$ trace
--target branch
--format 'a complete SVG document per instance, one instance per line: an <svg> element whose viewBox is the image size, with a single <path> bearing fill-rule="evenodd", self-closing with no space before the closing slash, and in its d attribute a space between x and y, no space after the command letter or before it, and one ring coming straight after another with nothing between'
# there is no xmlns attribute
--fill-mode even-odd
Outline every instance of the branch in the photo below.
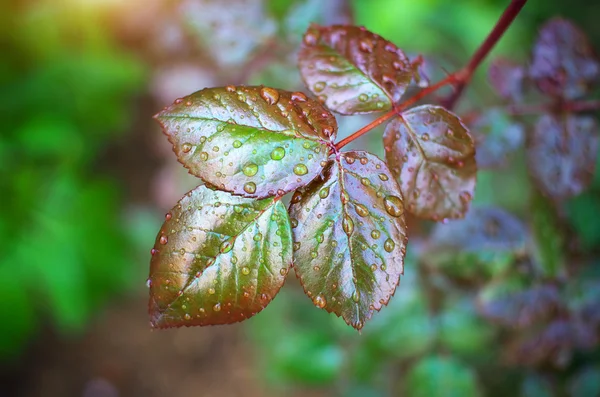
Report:
<svg viewBox="0 0 600 397"><path fill-rule="evenodd" d="M393 109L368 124L336 144L334 149L339 150L343 147L354 140L380 125L398 114L403 110L430 94L436 91L443 86L457 82L455 75L451 74L444 79L437 83L422 90L401 104L393 107Z"/></svg>
<svg viewBox="0 0 600 397"><path fill-rule="evenodd" d="M456 74L459 78L459 82L454 91L449 97L442 101L442 105L448 109L452 109L462 94L466 86L469 82L474 72L504 34L528 0L512 0L488 36L471 58L468 64Z"/></svg>

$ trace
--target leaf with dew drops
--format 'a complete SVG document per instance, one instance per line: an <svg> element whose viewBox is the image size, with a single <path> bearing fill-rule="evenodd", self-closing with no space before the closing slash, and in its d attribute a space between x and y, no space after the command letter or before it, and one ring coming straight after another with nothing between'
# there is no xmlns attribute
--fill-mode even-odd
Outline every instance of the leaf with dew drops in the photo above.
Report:
<svg viewBox="0 0 600 397"><path fill-rule="evenodd" d="M497 94L504 99L514 102L519 103L523 100L523 88L526 77L526 72L524 67L509 60L502 58L497 58L491 62L488 72L488 79Z"/></svg>
<svg viewBox="0 0 600 397"><path fill-rule="evenodd" d="M171 143L179 161L193 174L216 188L247 197L261 198L284 194L306 184L322 170L321 162L327 159L329 151L328 143L335 138L337 127L335 119L321 104L299 92L290 92L262 86L228 86L219 88L208 88L178 100L155 116Z"/></svg>
<svg viewBox="0 0 600 397"><path fill-rule="evenodd" d="M440 106L424 105L408 110L387 125L384 135L384 144L387 161L393 174L398 178L408 211L420 217L439 221L439 220L463 217L466 212L474 194L476 179L476 166L474 142L466 127L456 115Z"/></svg>
<svg viewBox="0 0 600 397"><path fill-rule="evenodd" d="M566 115L560 116L548 114L544 114L537 121L528 143L528 164L530 172L543 192L556 199L562 199L574 196L585 190L592 180L599 146L598 131L598 125L593 117L580 115Z"/></svg>
<svg viewBox="0 0 600 397"><path fill-rule="evenodd" d="M351 326L361 329L369 318L387 304L395 290L403 270L403 261L407 239L402 196L397 183L384 162L366 151L340 153L335 159L329 161L320 177L294 193L290 207L294 240L295 270L307 294L317 306L342 317Z"/></svg>
<svg viewBox="0 0 600 397"><path fill-rule="evenodd" d="M497 108L491 108L476 117L469 125L470 130L476 142L476 162L479 169L488 168L505 167L508 163L509 154L510 155L522 146L525 140L525 128L520 124L515 122L504 112Z"/></svg>
<svg viewBox="0 0 600 397"><path fill-rule="evenodd" d="M158 235L153 249L148 284L150 291L149 311L153 327L161 328L202 325L227 324L241 321L258 313L271 301L283 284L292 261L291 229L288 214L283 204L277 199L252 200L200 186L185 195L169 213Z"/></svg>
<svg viewBox="0 0 600 397"><path fill-rule="evenodd" d="M596 82L600 76L600 64L586 35L576 26L566 19L556 18L546 23L540 31L536 42L533 48L532 60L529 69L530 76L542 92L554 96L560 96L570 99L581 97L589 91L591 85Z"/></svg>
<svg viewBox="0 0 600 397"><path fill-rule="evenodd" d="M305 34L302 47L299 54L299 66L302 77L307 86L329 109L342 114L352 114L385 111L391 109L393 104L398 102L413 78L414 70L407 56L392 43L361 27L340 25L323 27L312 24Z"/></svg>

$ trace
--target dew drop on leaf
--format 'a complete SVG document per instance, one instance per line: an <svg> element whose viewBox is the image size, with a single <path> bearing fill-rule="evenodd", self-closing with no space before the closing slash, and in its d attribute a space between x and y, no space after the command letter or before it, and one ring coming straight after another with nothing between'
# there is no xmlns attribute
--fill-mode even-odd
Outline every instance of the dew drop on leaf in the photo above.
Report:
<svg viewBox="0 0 600 397"><path fill-rule="evenodd" d="M391 216L398 217L402 215L403 213L403 205L402 201L399 197L395 196L387 196L384 200L384 205L386 210Z"/></svg>
<svg viewBox="0 0 600 397"><path fill-rule="evenodd" d="M174 216L169 212L168 211L165 215L165 220L167 221L172 220L170 219Z"/></svg>
<svg viewBox="0 0 600 397"><path fill-rule="evenodd" d="M220 303L216 303L213 307L213 309L215 312L219 312L221 310L221 306Z"/></svg>
<svg viewBox="0 0 600 397"><path fill-rule="evenodd" d="M342 227L345 233L349 236L353 233L354 229L354 223L352 219L346 214L345 214L342 221Z"/></svg>
<svg viewBox="0 0 600 397"><path fill-rule="evenodd" d="M229 240L225 240L220 246L220 251L221 253L225 253L230 252L233 246L232 242Z"/></svg>
<svg viewBox="0 0 600 397"><path fill-rule="evenodd" d="M277 147L273 149L270 155L271 159L276 160L280 160L284 158L285 156L285 149L282 147Z"/></svg>
<svg viewBox="0 0 600 397"><path fill-rule="evenodd" d="M358 100L361 102L366 102L368 99L368 95L363 93L358 96Z"/></svg>
<svg viewBox="0 0 600 397"><path fill-rule="evenodd" d="M182 146L182 152L187 153L191 151L192 147L193 146L189 143L184 143Z"/></svg>
<svg viewBox="0 0 600 397"><path fill-rule="evenodd" d="M240 148L242 146L242 142L238 140L235 140L233 143L233 147L236 148Z"/></svg>
<svg viewBox="0 0 600 397"><path fill-rule="evenodd" d="M200 157L202 161L204 161L208 160L208 153L206 152L201 152Z"/></svg>
<svg viewBox="0 0 600 397"><path fill-rule="evenodd" d="M243 188L246 193L251 194L255 193L256 189L256 184L253 182L247 182L244 186Z"/></svg>
<svg viewBox="0 0 600 397"><path fill-rule="evenodd" d="M327 303L325 298L323 296L319 295L317 295L313 300L314 305L319 308L323 308L325 307Z"/></svg>
<svg viewBox="0 0 600 397"><path fill-rule="evenodd" d="M248 163L243 166L242 170L245 176L255 176L258 171L258 167L256 164L252 163Z"/></svg>
<svg viewBox="0 0 600 397"><path fill-rule="evenodd" d="M294 166L293 170L294 174L301 176L306 174L308 173L308 169L306 166L306 165L300 163L295 166Z"/></svg>
<svg viewBox="0 0 600 397"><path fill-rule="evenodd" d="M380 236L380 231L378 230L375 230L371 231L371 237L374 239L378 239Z"/></svg>
<svg viewBox="0 0 600 397"><path fill-rule="evenodd" d="M367 216L369 213L368 208L365 206L361 204L356 204L355 207L356 213L362 217L363 217Z"/></svg>
<svg viewBox="0 0 600 397"><path fill-rule="evenodd" d="M242 274L246 275L250 274L250 269L248 267L244 266L241 270Z"/></svg>
<svg viewBox="0 0 600 397"><path fill-rule="evenodd" d="M167 236L163 235L162 235L159 240L159 243L163 245L167 244L168 240Z"/></svg>
<svg viewBox="0 0 600 397"><path fill-rule="evenodd" d="M322 199L324 199L328 197L329 193L329 187L323 187L319 192L319 197Z"/></svg>
<svg viewBox="0 0 600 397"><path fill-rule="evenodd" d="M291 94L291 99L298 102L303 102L307 101L307 98L305 94L301 92L295 92Z"/></svg>
<svg viewBox="0 0 600 397"><path fill-rule="evenodd" d="M384 243L384 248L387 252L391 252L394 250L395 246L395 245L394 241L388 238Z"/></svg>
<svg viewBox="0 0 600 397"><path fill-rule="evenodd" d="M359 290L355 290L352 295L352 299L355 303L359 303L360 299L360 292Z"/></svg>
<svg viewBox="0 0 600 397"><path fill-rule="evenodd" d="M390 178L385 174L381 173L377 176L379 176L380 180L385 181L386 181Z"/></svg>
<svg viewBox="0 0 600 397"><path fill-rule="evenodd" d="M271 105L272 105L276 104L279 99L279 92L276 90L272 88L268 87L263 87L260 91L260 95L265 101Z"/></svg>
<svg viewBox="0 0 600 397"><path fill-rule="evenodd" d="M318 82L314 84L313 88L314 92L321 92L325 89L326 85L326 83L324 82Z"/></svg>

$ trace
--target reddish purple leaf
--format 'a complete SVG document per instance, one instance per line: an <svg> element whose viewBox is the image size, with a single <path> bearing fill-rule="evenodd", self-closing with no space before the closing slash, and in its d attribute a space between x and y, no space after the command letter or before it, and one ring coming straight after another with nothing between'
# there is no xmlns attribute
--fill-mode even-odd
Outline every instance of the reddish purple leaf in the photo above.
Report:
<svg viewBox="0 0 600 397"><path fill-rule="evenodd" d="M327 159L329 152L328 142L335 139L337 128L335 118L322 105L299 92L294 93L266 87L227 87L205 89L181 99L155 116L161 125L181 163L194 175L219 189L248 197L262 198L286 193L306 184L322 170L321 162Z"/></svg>
<svg viewBox="0 0 600 397"><path fill-rule="evenodd" d="M490 109L477 117L470 125L470 130L476 142L476 161L479 169L488 168L504 167L507 164L508 156L522 146L525 136L525 132L523 126L510 119L507 114L499 109Z"/></svg>
<svg viewBox="0 0 600 397"><path fill-rule="evenodd" d="M560 96L571 99L583 96L588 92L589 86L600 77L600 66L586 35L577 27L567 20L556 18L543 25L533 49L533 58L529 70L529 74L543 93L555 96Z"/></svg>
<svg viewBox="0 0 600 397"><path fill-rule="evenodd" d="M493 60L488 71L488 80L498 95L504 99L512 101L517 103L521 102L523 94L523 87L525 76L525 71L523 66L502 58Z"/></svg>
<svg viewBox="0 0 600 397"><path fill-rule="evenodd" d="M561 116L546 114L538 119L528 145L528 152L529 170L545 193L557 199L564 199L581 193L591 182L598 152L598 126L594 118L588 116L566 115Z"/></svg>
<svg viewBox="0 0 600 397"><path fill-rule="evenodd" d="M312 25L305 34L303 43L299 56L299 66L302 77L308 87L329 109L342 114L366 113L389 110L394 103L398 102L413 78L413 72L410 62L404 52L392 43L361 27L338 25L326 27Z"/></svg>
<svg viewBox="0 0 600 397"><path fill-rule="evenodd" d="M294 194L290 208L294 237L294 267L307 295L311 298L316 306L342 317L351 326L361 329L369 318L387 304L395 290L403 270L403 261L407 238L404 217L404 206L398 186L385 164L375 156L366 152L359 151L339 154L336 159L329 161L321 176Z"/></svg>
<svg viewBox="0 0 600 397"><path fill-rule="evenodd" d="M384 136L384 143L387 161L393 174L398 178L408 211L420 217L438 220L463 217L474 194L476 175L475 150L473 141L466 127L456 115L442 107L429 105L425 105L408 110L387 125Z"/></svg>
<svg viewBox="0 0 600 397"><path fill-rule="evenodd" d="M166 220L157 236L153 250L148 284L150 288L150 301L149 310L153 327L161 328L202 325L226 324L241 321L254 315L265 307L273 298L283 284L292 260L292 243L289 217L282 202L275 199L253 200L200 186L185 195L180 201L166 216Z"/></svg>

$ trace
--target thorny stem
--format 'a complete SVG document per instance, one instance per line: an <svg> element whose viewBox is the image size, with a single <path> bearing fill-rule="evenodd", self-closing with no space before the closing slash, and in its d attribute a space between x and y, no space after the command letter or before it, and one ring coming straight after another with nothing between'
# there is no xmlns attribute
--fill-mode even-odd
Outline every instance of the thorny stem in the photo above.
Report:
<svg viewBox="0 0 600 397"><path fill-rule="evenodd" d="M394 106L392 110L371 122L354 133L336 144L333 149L338 151L346 145L390 119L400 112L424 97L436 91L443 86L451 84L455 86L455 92L441 103L446 108L451 109L462 94L462 92L470 80L474 72L509 27L525 4L528 0L512 0L488 36L471 58L469 62L465 67L454 73L449 75L444 79L437 83L424 89L415 95L399 105Z"/></svg>
<svg viewBox="0 0 600 397"><path fill-rule="evenodd" d="M468 64L457 73L461 78L453 93L449 97L442 101L442 105L448 109L452 109L462 94L462 93L469 82L474 72L504 34L528 0L512 0L490 33L474 54Z"/></svg>

